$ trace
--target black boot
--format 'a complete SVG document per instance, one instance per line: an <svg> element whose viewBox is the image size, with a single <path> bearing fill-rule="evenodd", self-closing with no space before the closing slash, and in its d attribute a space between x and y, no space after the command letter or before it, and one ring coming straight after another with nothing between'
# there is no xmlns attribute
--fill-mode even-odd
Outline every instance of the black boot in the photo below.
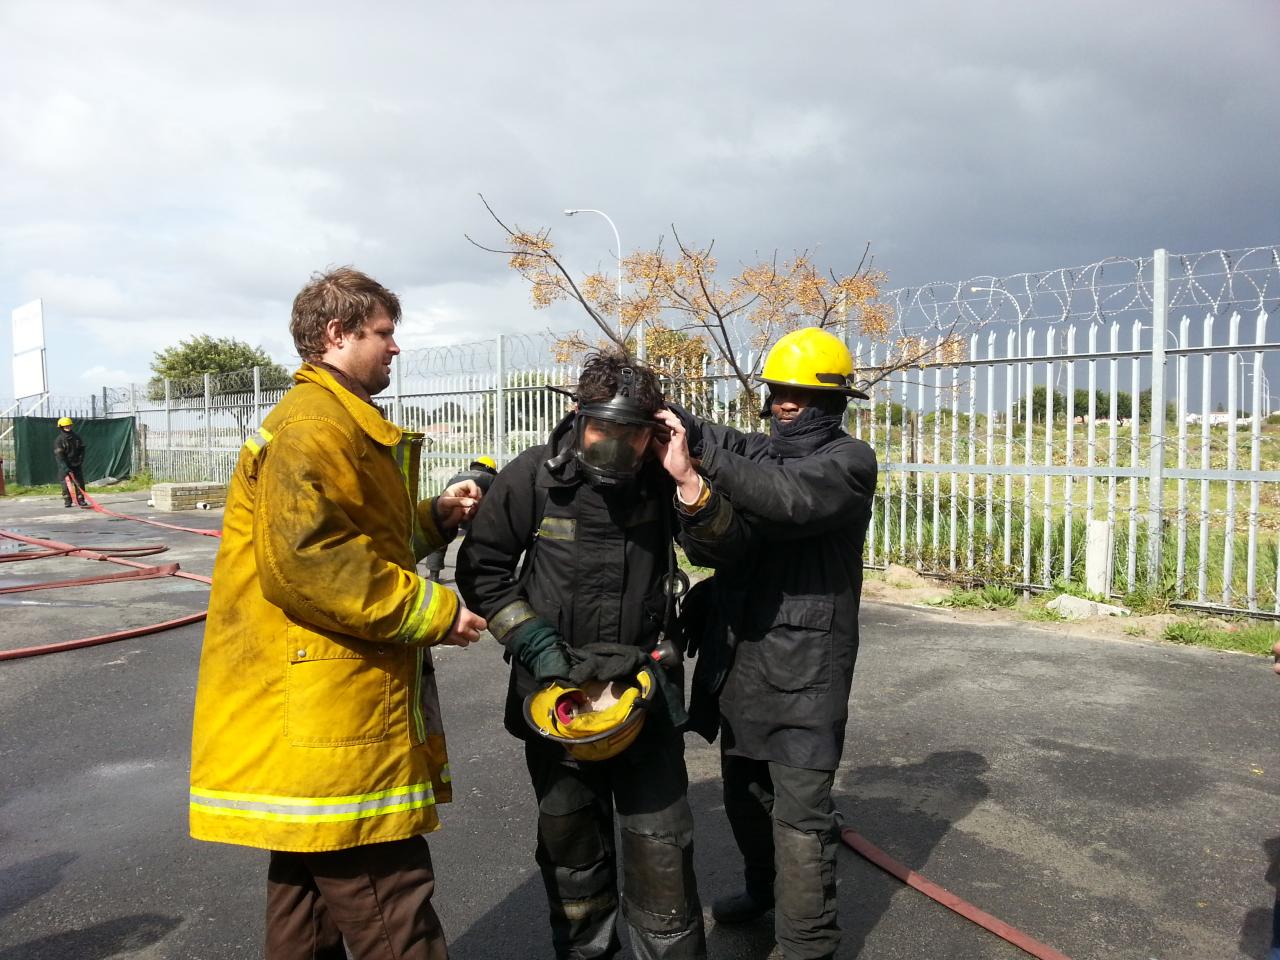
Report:
<svg viewBox="0 0 1280 960"><path fill-rule="evenodd" d="M763 898L759 898L745 890L716 900L712 906L712 916L717 923L727 925L743 924L756 920L773 909L774 899L772 895Z"/></svg>

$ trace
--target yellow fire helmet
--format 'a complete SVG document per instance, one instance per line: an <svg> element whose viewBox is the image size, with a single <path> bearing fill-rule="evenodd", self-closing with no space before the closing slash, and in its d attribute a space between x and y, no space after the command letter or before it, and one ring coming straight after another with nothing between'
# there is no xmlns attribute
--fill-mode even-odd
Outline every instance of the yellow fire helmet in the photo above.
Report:
<svg viewBox="0 0 1280 960"><path fill-rule="evenodd" d="M838 337L821 328L811 327L794 331L780 338L767 355L759 380L767 385L792 386L808 389L834 391L860 399L868 399L868 395L853 387L854 364L850 351Z"/></svg>
<svg viewBox="0 0 1280 960"><path fill-rule="evenodd" d="M68 427L73 425L72 419L64 416L58 419L57 424L58 428L64 427Z"/></svg>
<svg viewBox="0 0 1280 960"><path fill-rule="evenodd" d="M473 462L482 464L492 470L496 471L497 467L496 462L492 457L486 455L477 457Z"/></svg>
<svg viewBox="0 0 1280 960"><path fill-rule="evenodd" d="M631 681L594 681L579 687L565 686L553 680L527 696L524 705L525 720L542 739L562 746L573 758L583 761L599 761L618 755L636 739L644 723L646 714L655 694L656 682L650 667L644 666Z"/></svg>

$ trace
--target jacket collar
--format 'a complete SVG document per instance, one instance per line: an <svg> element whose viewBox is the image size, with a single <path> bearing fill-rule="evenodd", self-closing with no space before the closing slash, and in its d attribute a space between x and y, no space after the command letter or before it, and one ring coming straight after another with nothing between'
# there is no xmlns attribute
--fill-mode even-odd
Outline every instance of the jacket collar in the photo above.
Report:
<svg viewBox="0 0 1280 960"><path fill-rule="evenodd" d="M332 374L321 367L308 363L304 363L294 374L294 382L299 383L312 383L332 393L342 404L348 413L371 439L384 446L393 447L399 443L403 434L402 429L386 420L372 403L366 402L342 386Z"/></svg>

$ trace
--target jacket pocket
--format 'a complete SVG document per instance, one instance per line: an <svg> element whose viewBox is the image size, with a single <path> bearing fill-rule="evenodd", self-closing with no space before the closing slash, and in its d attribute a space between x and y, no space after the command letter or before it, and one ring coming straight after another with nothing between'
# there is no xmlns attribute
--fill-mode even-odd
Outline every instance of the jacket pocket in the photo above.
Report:
<svg viewBox="0 0 1280 960"><path fill-rule="evenodd" d="M781 602L759 649L761 675L768 685L782 692L825 689L829 687L832 665L832 627L834 616L834 601L829 597L788 597Z"/></svg>
<svg viewBox="0 0 1280 960"><path fill-rule="evenodd" d="M285 718L285 735L293 746L327 747L375 743L387 737L391 716L391 671L395 669L396 658L378 650L371 644L362 644L360 649L335 642L322 635L291 624L287 633L288 653Z"/></svg>

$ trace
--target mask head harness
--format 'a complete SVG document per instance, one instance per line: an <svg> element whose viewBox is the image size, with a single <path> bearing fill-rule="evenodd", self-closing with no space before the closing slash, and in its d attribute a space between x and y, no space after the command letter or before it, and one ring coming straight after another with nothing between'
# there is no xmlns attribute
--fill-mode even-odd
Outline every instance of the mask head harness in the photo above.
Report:
<svg viewBox="0 0 1280 960"><path fill-rule="evenodd" d="M628 366L620 369L617 389L612 397L604 401L579 404L575 420L574 456L592 484L598 486L620 486L634 479L645 457L655 424L652 413L636 399L635 371Z"/></svg>

